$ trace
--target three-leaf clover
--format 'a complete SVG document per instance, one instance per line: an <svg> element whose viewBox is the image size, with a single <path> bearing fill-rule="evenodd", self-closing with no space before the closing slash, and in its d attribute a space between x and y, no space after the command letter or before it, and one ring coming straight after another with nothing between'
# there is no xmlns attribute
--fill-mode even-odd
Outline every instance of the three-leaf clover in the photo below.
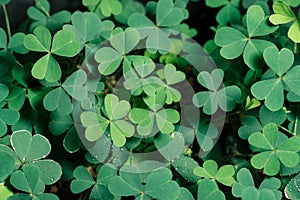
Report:
<svg viewBox="0 0 300 200"><path fill-rule="evenodd" d="M95 48L96 44L92 44L94 40L95 41L100 42L100 36L105 37L106 37L107 32L109 32L113 29L114 25L112 21L108 20L102 21L97 15L92 12L85 12L83 13L79 11L75 11L72 15L71 19L72 25L68 25L68 24L63 26L63 30L67 30L74 33L76 40L80 42L80 50L85 47L86 53L86 57L91 50L94 46Z"/></svg>
<svg viewBox="0 0 300 200"><path fill-rule="evenodd" d="M79 166L74 170L73 175L75 179L71 182L71 191L75 194L81 193L82 192L92 187L93 187L90 194L90 199L112 199L113 197L111 193L109 192L107 187L109 180L117 174L117 172L113 165L107 164L101 167L98 173L96 181L90 173L85 167L81 166Z"/></svg>
<svg viewBox="0 0 300 200"><path fill-rule="evenodd" d="M134 196L138 199L154 199L171 200L175 199L179 196L180 190L179 186L176 182L172 180L172 173L169 169L165 168L158 169L152 172L147 175L138 173L140 172L132 167L126 166L122 168L121 167L120 176L114 176L110 181L108 185L109 190L113 195L121 197Z"/></svg>
<svg viewBox="0 0 300 200"><path fill-rule="evenodd" d="M263 133L259 132L253 133L248 139L249 143L255 147L259 148L260 153L256 154L251 159L251 165L257 169L264 169L264 173L270 176L274 176L279 172L281 163L287 167L293 167L297 165L299 161L299 157L298 153L300 149L300 139L297 135L290 138L288 138L284 135L278 132L278 126L274 123L270 123L265 125L263 129Z"/></svg>
<svg viewBox="0 0 300 200"><path fill-rule="evenodd" d="M240 31L231 27L223 27L217 30L215 37L215 42L218 46L222 47L220 53L224 58L229 59L234 59L238 57L243 53L243 58L246 65L252 69L257 69L263 66L264 63L262 57L263 52L267 47L274 46L274 44L268 41L260 39L254 39L254 37L263 36L272 33L277 30L278 26L270 26L268 23L268 18L261 7L257 5L252 5L247 11L246 19L247 27L247 36Z"/></svg>
<svg viewBox="0 0 300 200"><path fill-rule="evenodd" d="M122 61L130 51L132 51L136 45L137 45L140 39L138 31L132 28L128 28L123 31L122 28L117 28L113 30L111 34L110 41L112 47L103 47L98 50L95 55L95 59L99 64L98 69L101 74L106 75L112 74L112 73L116 71Z"/></svg>
<svg viewBox="0 0 300 200"><path fill-rule="evenodd" d="M273 8L274 14L271 15L269 19L271 23L276 24L274 25L284 24L288 23L293 22L288 31L288 36L292 41L296 43L300 43L300 17L297 18L294 13L290 7L286 2L282 1L277 1L273 4Z"/></svg>
<svg viewBox="0 0 300 200"><path fill-rule="evenodd" d="M241 89L236 86L228 86L220 89L223 80L224 74L223 70L219 69L215 69L210 73L206 71L200 72L197 78L199 83L210 91L205 91L199 92L193 96L193 101L194 105L198 107L203 107L204 113L211 115L215 113L219 107L224 111L230 111L234 109L236 104L235 101L241 97Z"/></svg>
<svg viewBox="0 0 300 200"><path fill-rule="evenodd" d="M50 13L50 5L49 1L45 0L40 0L36 2L34 6L30 6L27 10L27 14L33 21L30 25L30 29L32 30L39 26L43 26L48 28L48 29L52 31L56 31L62 27L64 23L68 23L70 20L71 16L70 12L65 10L59 11L55 13L52 16Z"/></svg>
<svg viewBox="0 0 300 200"><path fill-rule="evenodd" d="M144 101L151 110L147 110L142 108L134 108L129 112L129 117L133 123L137 124L137 131L140 135L145 136L152 134L155 134L158 130L163 133L166 134L172 133L175 129L173 124L177 123L180 119L179 113L174 109L169 108L165 109L163 107L166 102L167 97L164 91L160 90L152 96L148 96L144 98Z"/></svg>
<svg viewBox="0 0 300 200"><path fill-rule="evenodd" d="M130 57L124 60L123 67L123 72L125 81L124 82L124 86L127 90L131 90L131 94L136 96L142 94L140 93L144 92L149 95L153 94L160 87L165 84L158 78L152 74L155 72L155 63L150 58L142 56L138 56L134 57Z"/></svg>
<svg viewBox="0 0 300 200"><path fill-rule="evenodd" d="M35 63L32 69L32 76L40 80L45 79L49 82L54 82L59 80L61 76L61 69L59 64L56 60L52 55L52 54L60 56L68 57L72 57L76 55L79 51L80 45L74 38L74 34L71 32L65 30L61 30L56 33L52 39L51 34L49 30L43 26L39 26L34 30L34 34L29 34L25 36L24 40L24 44L26 48L32 51L47 53Z"/></svg>
<svg viewBox="0 0 300 200"><path fill-rule="evenodd" d="M250 172L247 168L241 168L237 174L237 182L233 184L232 189L232 195L238 198L242 198L244 200L258 200L269 199L280 200L282 196L282 194L278 189L280 188L281 184L280 180L277 180L279 179L273 177L264 179L259 188L256 188L254 184L253 178Z"/></svg>
<svg viewBox="0 0 300 200"><path fill-rule="evenodd" d="M267 71L264 75L262 80L252 85L251 90L252 94L259 100L265 100L265 106L272 111L276 111L283 107L284 100L284 89L294 92L296 94L300 95L299 89L298 87L300 83L299 78L300 66L296 66L292 67L294 60L294 54L289 50L284 48L279 51L276 47L270 47L264 50L263 56L270 69L272 73L270 77L270 71Z"/></svg>
<svg viewBox="0 0 300 200"><path fill-rule="evenodd" d="M90 141L95 141L101 137L105 133L107 128L109 127L109 133L111 137L114 144L119 147L123 146L126 142L126 138L133 136L135 131L134 127L130 122L125 119L131 108L129 102L125 100L120 100L116 95L112 94L108 94L104 100L104 113L105 117L104 117L97 113L89 111L83 112L80 117L82 123L85 128L86 126L85 135L86 139Z"/></svg>
<svg viewBox="0 0 300 200"><path fill-rule="evenodd" d="M58 198L56 195L49 193L44 193L45 187L45 183L41 180L40 176L40 172L39 168L32 164L23 165L22 170L18 170L13 173L10 178L10 182L13 187L21 191L27 193L21 193L15 194L7 199L10 199L8 200L21 199L31 199L31 198L39 200L49 199L50 200L58 200Z"/></svg>
<svg viewBox="0 0 300 200"><path fill-rule="evenodd" d="M216 19L219 24L227 24L227 22L229 22L233 24L239 23L241 18L241 14L238 8L240 1L241 0L217 0L219 1L213 0L206 0L205 2L207 6L214 8L220 7L223 6L216 16Z"/></svg>
<svg viewBox="0 0 300 200"><path fill-rule="evenodd" d="M208 160L204 162L203 167L197 167L194 169L194 173L198 176L215 181L217 181L222 184L228 186L232 186L232 184L236 182L233 176L235 175L235 168L231 165L223 165L219 170L216 162L212 160Z"/></svg>
<svg viewBox="0 0 300 200"><path fill-rule="evenodd" d="M171 104L173 102L179 102L181 98L181 93L175 88L171 86L179 83L185 80L186 76L185 75L182 71L177 71L175 66L171 64L166 64L168 65L165 65L164 69L160 71L157 72L164 77L166 83L163 86L165 92L167 96L166 102L167 104Z"/></svg>
<svg viewBox="0 0 300 200"><path fill-rule="evenodd" d="M138 29L141 34L142 39L143 38L147 37L146 42L146 47L149 52L154 53L158 50L163 52L164 51L169 51L171 47L171 42L169 37L169 33L165 32L163 28L166 28L178 25L186 18L185 13L183 8L178 6L174 4L173 0L158 0L156 7L156 22L154 23L147 17L141 13L135 13L131 15L128 19L128 26L139 28Z"/></svg>

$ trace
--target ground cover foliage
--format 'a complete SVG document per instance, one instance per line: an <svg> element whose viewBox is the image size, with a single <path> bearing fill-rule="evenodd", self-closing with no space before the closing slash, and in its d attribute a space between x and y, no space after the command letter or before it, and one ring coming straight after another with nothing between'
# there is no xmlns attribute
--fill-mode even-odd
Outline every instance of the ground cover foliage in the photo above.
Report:
<svg viewBox="0 0 300 200"><path fill-rule="evenodd" d="M207 18L214 21L209 30L194 28L189 24L190 6L199 1L179 0L138 1L130 0L82 0L82 10L51 12L51 3L47 0L37 0L27 10L28 19L16 31L10 29L9 22L13 16L6 10L11 0L0 0L0 4L5 14L6 29L0 28L0 199L19 200L30 199L39 200L73 199L106 199L211 200L234 199L253 200L300 199L300 122L300 63L299 54L300 32L300 0L201 0L207 9L215 10L216 15L205 13ZM201 46L193 39L207 31L211 31L215 34Z"/></svg>

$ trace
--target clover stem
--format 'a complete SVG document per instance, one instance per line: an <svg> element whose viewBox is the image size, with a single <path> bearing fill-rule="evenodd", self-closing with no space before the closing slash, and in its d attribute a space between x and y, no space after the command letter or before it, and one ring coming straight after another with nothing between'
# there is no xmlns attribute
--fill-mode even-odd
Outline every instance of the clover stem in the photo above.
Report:
<svg viewBox="0 0 300 200"><path fill-rule="evenodd" d="M279 126L279 128L290 134L294 135L295 134L286 128L282 126Z"/></svg>
<svg viewBox="0 0 300 200"><path fill-rule="evenodd" d="M297 45L298 45L295 41L294 46L294 54L297 54Z"/></svg>
<svg viewBox="0 0 300 200"><path fill-rule="evenodd" d="M299 112L299 107L298 107L295 118L294 124L293 135L296 135L297 133L298 120Z"/></svg>
<svg viewBox="0 0 300 200"><path fill-rule="evenodd" d="M5 17L5 21L7 30L7 33L10 40L11 37L11 31L9 19L8 13L5 5L2 5L3 12Z"/></svg>

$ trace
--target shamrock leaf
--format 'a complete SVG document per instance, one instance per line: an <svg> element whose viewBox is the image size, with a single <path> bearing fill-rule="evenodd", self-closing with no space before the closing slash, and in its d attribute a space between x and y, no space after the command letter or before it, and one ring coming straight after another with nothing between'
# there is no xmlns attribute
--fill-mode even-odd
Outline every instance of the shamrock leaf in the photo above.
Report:
<svg viewBox="0 0 300 200"><path fill-rule="evenodd" d="M298 189L300 186L300 178L299 180L300 175L299 174L297 175L289 181L284 190L285 196L288 199L299 199L300 197L300 195Z"/></svg>
<svg viewBox="0 0 300 200"><path fill-rule="evenodd" d="M214 8L220 7L222 6L221 10L220 10L216 16L216 19L219 24L223 24L225 25L229 22L232 24L236 24L240 22L241 18L241 14L238 8L240 0L217 0L219 1L213 0L206 0L205 2L207 6Z"/></svg>
<svg viewBox="0 0 300 200"><path fill-rule="evenodd" d="M124 86L127 90L131 90L131 94L136 95L134 96L140 95L143 91L147 94L149 95L153 94L156 90L164 84L158 77L151 75L153 74L155 69L155 65L151 59L147 57L142 57L138 56L134 57L131 56L124 60L123 66L124 80L125 78Z"/></svg>
<svg viewBox="0 0 300 200"><path fill-rule="evenodd" d="M267 125L269 123L274 123L279 126L280 125L284 123L287 117L287 116L286 112L282 109L279 110L274 112L269 110L266 106L262 106L259 111L259 117L260 121L255 117L250 115L244 116L241 121L243 125L239 128L238 133L240 137L241 138L247 140L252 133L259 132L263 130L263 126Z"/></svg>
<svg viewBox="0 0 300 200"><path fill-rule="evenodd" d="M54 89L45 95L43 102L44 108L49 111L53 111L57 110L61 115L66 115L71 113L72 111L72 105L71 101L69 97L64 90L60 87L59 87L55 89Z"/></svg>
<svg viewBox="0 0 300 200"><path fill-rule="evenodd" d="M11 1L9 0L0 0L0 5L5 5L9 3Z"/></svg>
<svg viewBox="0 0 300 200"><path fill-rule="evenodd" d="M194 174L194 170L197 166L198 168L198 163L192 158L185 156L182 155L172 163L172 165L177 172L186 180L191 183L196 183L199 179L199 177Z"/></svg>
<svg viewBox="0 0 300 200"><path fill-rule="evenodd" d="M286 2L281 1L277 1L273 4L273 8L274 14L271 15L269 19L271 23L275 24L273 25L285 24L291 22L293 22L288 31L288 36L292 41L296 43L300 43L300 27L299 22L300 24L300 19L298 15L298 19L290 7Z"/></svg>
<svg viewBox="0 0 300 200"><path fill-rule="evenodd" d="M109 17L113 14L114 15L119 15L122 11L122 5L120 1L116 0L83 0L82 3L90 9L88 10L98 13L100 12L100 16Z"/></svg>
<svg viewBox="0 0 300 200"><path fill-rule="evenodd" d="M163 72L163 77L165 78L166 84L162 87L164 87L164 90L167 96L166 102L167 104L171 104L173 102L179 102L181 98L181 93L175 88L171 86L179 83L185 80L186 77L184 73L180 71L177 71L175 66L171 64L167 64L164 68L162 74Z"/></svg>
<svg viewBox="0 0 300 200"><path fill-rule="evenodd" d="M198 176L215 181L217 181L224 185L228 186L232 186L232 184L236 182L233 176L235 175L235 170L233 166L231 165L223 165L219 170L216 162L212 160L208 160L204 162L203 167L197 167L194 169L194 173Z"/></svg>
<svg viewBox="0 0 300 200"><path fill-rule="evenodd" d="M280 200L282 196L282 194L278 189L280 188L281 184L280 180L277 180L279 179L273 177L264 179L259 188L256 188L254 184L253 178L249 170L245 168L241 168L237 174L237 182L233 184L232 189L232 193L234 197L245 199L261 200L265 199L269 199Z"/></svg>
<svg viewBox="0 0 300 200"><path fill-rule="evenodd" d="M134 196L140 199L158 199L171 200L176 199L179 195L180 190L179 186L176 182L172 180L172 174L170 170L166 168L163 168L153 171L147 175L143 176L135 169L132 169L128 167L125 172L125 167L121 168L120 176L116 176L112 177L108 184L109 192L110 190L113 195L121 197Z"/></svg>
<svg viewBox="0 0 300 200"><path fill-rule="evenodd" d="M49 82L54 82L60 79L61 75L61 70L59 64L51 54L54 54L60 56L68 57L72 57L76 55L79 51L80 46L78 42L74 40L74 33L64 30L58 31L54 36L52 40L51 34L48 29L42 26L38 26L34 31L34 34L29 34L25 36L24 41L24 45L28 50L47 53L35 63L32 69L32 73L33 77L41 80L45 78Z"/></svg>
<svg viewBox="0 0 300 200"><path fill-rule="evenodd" d="M296 85L300 84L297 77L300 72L300 66L296 66L291 68L294 61L294 57L293 53L289 50L284 48L280 51L275 47L270 47L265 50L263 55L266 62L270 68L276 75L268 79L264 79L252 85L251 90L252 94L259 100L265 100L266 107L272 111L276 111L283 107L284 99L284 90L285 84L288 89L297 94L300 94L297 86ZM268 70L265 74L269 73Z"/></svg>
<svg viewBox="0 0 300 200"><path fill-rule="evenodd" d="M129 28L127 28L124 32L121 28L117 28L111 32L110 42L112 46L113 47L105 47L101 48L96 52L95 57L96 61L100 63L98 67L99 72L104 75L108 75L111 74L116 71L125 56L131 51L132 51L139 41L139 34L135 29Z"/></svg>
<svg viewBox="0 0 300 200"><path fill-rule="evenodd" d="M140 135L144 136L157 133L157 129L164 134L168 134L174 131L174 123L177 123L180 119L179 113L174 109L163 109L163 105L165 104L166 100L166 95L164 91L159 90L152 96L148 96L144 98L144 101L150 109L149 111L141 108L134 108L130 111L129 116L130 120L137 125L137 131Z"/></svg>
<svg viewBox="0 0 300 200"><path fill-rule="evenodd" d="M225 200L225 196L223 192L220 190L219 189L216 183L216 182L213 181L209 179L203 179L205 180L201 180L198 184L198 193L197 198L199 200L214 200L216 199L221 200Z"/></svg>
<svg viewBox="0 0 300 200"><path fill-rule="evenodd" d="M30 26L30 30L34 30L36 27L40 26L44 26L54 32L60 29L63 25L64 24L69 22L71 17L71 15L69 11L64 10L56 12L52 15L50 15L50 5L49 1L45 0L39 0L34 6L30 6L27 10L27 14L33 21Z"/></svg>
<svg viewBox="0 0 300 200"><path fill-rule="evenodd" d="M116 95L112 94L108 94L104 99L105 113L105 117L93 112L87 111L82 113L80 117L82 123L85 128L86 126L85 137L90 141L95 141L100 138L109 125L109 132L112 138L114 144L119 147L123 146L126 142L126 138L133 136L134 132L134 127L131 123L124 119L129 112L131 107L128 101L123 100L119 101L119 99Z"/></svg>
<svg viewBox="0 0 300 200"><path fill-rule="evenodd" d="M281 134L279 134L277 125L273 123L268 123L270 124L265 125L263 129L263 133L257 132L252 134L248 139L249 143L254 146L261 149L261 153L255 154L251 159L251 165L257 169L264 169L264 173L271 176L275 175L279 172L281 163L288 167L293 167L297 165L299 161L299 156L297 153L300 149L300 137L296 136L289 138Z"/></svg>
<svg viewBox="0 0 300 200"><path fill-rule="evenodd" d="M209 91L199 92L193 96L193 102L196 107L203 107L203 112L210 115L215 113L219 107L224 111L230 111L234 109L236 104L235 101L241 97L241 90L236 86L228 86L224 88L220 89L224 74L223 70L219 69L214 69L211 73L205 72L207 71L200 72L197 78L199 83L203 86L210 90Z"/></svg>
<svg viewBox="0 0 300 200"><path fill-rule="evenodd" d="M14 157L13 157L8 153L0 150L0 155L1 159L0 162L1 166L0 171L0 180L1 182L5 180L13 173L15 166L15 161ZM0 193L1 195L1 191Z"/></svg>
<svg viewBox="0 0 300 200"><path fill-rule="evenodd" d="M58 198L56 195L48 193L43 193L45 189L45 185L41 179L40 178L40 173L39 168L31 164L30 164L22 166L22 171L20 170L14 172L10 178L10 182L12 186L19 190L23 192L30 193L28 194L20 193L12 196L8 199L29 199L33 198L39 200L45 199L54 200L58 200Z"/></svg>
<svg viewBox="0 0 300 200"><path fill-rule="evenodd" d="M41 158L45 158L50 152L51 148L49 141L43 136L39 134L37 134L33 136L32 135L29 131L24 131L20 130L15 132L11 135L10 141L12 146L14 150L18 156L20 161L25 162L29 162L41 159ZM39 151L35 150L39 148Z"/></svg>
<svg viewBox="0 0 300 200"><path fill-rule="evenodd" d="M123 24L127 24L127 21L131 14L138 13L145 14L145 8L143 4L141 2L132 0L123 0L122 2L121 0L122 6L123 8L121 13L119 15L115 15L114 17L117 21L122 23Z"/></svg>
<svg viewBox="0 0 300 200"><path fill-rule="evenodd" d="M66 131L72 126L74 122L71 116L69 115L62 115L58 112L52 112L50 115L51 120L48 125L50 131L53 135L57 136L62 134Z"/></svg>
<svg viewBox="0 0 300 200"><path fill-rule="evenodd" d="M83 13L79 11L75 11L72 15L71 19L72 25L68 25L68 24L63 26L63 30L66 30L74 33L76 40L80 42L80 50L82 50L85 46L86 50L86 56L92 42L100 38L99 36L103 36L107 32L111 31L114 26L113 22L109 21L110 20L103 21L95 14L92 12L85 12Z"/></svg>
<svg viewBox="0 0 300 200"><path fill-rule="evenodd" d="M141 13L135 13L131 15L128 19L128 24L129 26L138 28L141 34L142 39L143 38L147 37L146 42L146 47L149 52L154 53L158 50L163 52L165 51L169 51L171 47L171 42L169 37L169 33L165 32L162 28L168 28L180 24L185 18L184 9L174 4L173 0L158 0L156 7L156 21L155 25L148 17Z"/></svg>
<svg viewBox="0 0 300 200"><path fill-rule="evenodd" d="M71 182L71 191L76 194L80 193L85 190L92 187L93 186L90 196L90 199L109 199L113 198L113 197L107 188L108 180L114 176L115 176L117 172L115 168L111 165L107 164L101 167L98 174L97 179L95 180L86 168L82 166L79 166L74 170L73 174L75 179Z"/></svg>
<svg viewBox="0 0 300 200"><path fill-rule="evenodd" d="M11 87L10 90L10 92L6 99L7 102L8 100L8 108L14 110L20 110L23 106L25 102L26 96L26 89L19 87Z"/></svg>
<svg viewBox="0 0 300 200"><path fill-rule="evenodd" d="M6 134L7 130L8 130L7 125L12 125L16 124L19 120L20 119L20 115L18 111L10 109L2 108L0 108L0 137Z"/></svg>
<svg viewBox="0 0 300 200"><path fill-rule="evenodd" d="M223 27L217 30L215 37L215 42L218 46L222 47L220 53L224 58L229 59L234 59L238 57L243 54L243 59L247 66L251 69L257 69L263 66L264 64L262 56L263 52L267 47L274 46L274 44L270 42L264 40L258 39L254 39L254 37L267 35L277 30L278 26L270 26L268 23L268 17L266 17L264 12L262 8L257 5L252 5L247 11L246 19L247 25L247 36L238 30L230 27Z"/></svg>
<svg viewBox="0 0 300 200"><path fill-rule="evenodd" d="M73 73L73 74L66 79L62 85L63 89L71 96L76 100L81 101L82 101L87 98L87 87L82 86L86 83L87 79L87 77L86 72L82 70L79 70Z"/></svg>

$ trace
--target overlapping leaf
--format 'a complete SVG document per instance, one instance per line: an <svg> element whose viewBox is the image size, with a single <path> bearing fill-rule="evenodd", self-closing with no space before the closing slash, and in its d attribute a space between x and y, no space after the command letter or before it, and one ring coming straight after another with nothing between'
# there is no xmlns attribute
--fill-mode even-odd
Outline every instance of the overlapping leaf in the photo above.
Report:
<svg viewBox="0 0 300 200"><path fill-rule="evenodd" d="M243 58L248 67L252 69L258 69L262 67L264 63L262 56L263 52L267 47L274 46L274 44L268 41L259 39L254 39L254 37L263 36L272 33L277 30L278 26L270 26L268 23L268 18L261 7L257 5L252 5L247 11L246 22L247 20L247 36L238 30L230 27L223 27L219 29L216 33L215 37L215 41L218 46L222 47L220 52L223 57L227 59L234 59L238 57L243 54Z"/></svg>
<svg viewBox="0 0 300 200"><path fill-rule="evenodd" d="M270 47L264 50L263 56L266 62L272 71L276 75L268 78L264 78L264 79L252 85L251 90L252 94L259 100L265 100L265 106L272 111L276 111L282 108L284 101L284 90L290 90L296 94L300 94L298 87L300 83L298 76L300 72L300 66L296 66L292 67L294 61L294 57L293 53L289 50L284 48L279 51L276 47ZM264 73L268 74L269 72Z"/></svg>
<svg viewBox="0 0 300 200"><path fill-rule="evenodd" d="M175 199L179 196L180 190L179 186L176 182L172 180L172 174L170 170L166 168L162 168L149 173L147 176L143 174L143 177L137 170L133 169L126 171L120 171L120 176L114 176L109 182L108 187L111 193L116 196L126 197L130 196L134 196L140 199L152 199L150 198L158 199L171 200Z"/></svg>
<svg viewBox="0 0 300 200"><path fill-rule="evenodd" d="M129 117L133 123L137 124L137 131L140 135L145 136L157 133L158 130L163 133L168 134L174 131L175 129L173 124L177 123L180 119L179 113L174 109L162 109L166 101L167 97L164 91L159 90L152 96L148 96L144 98L145 102L150 109L150 110L139 108L134 108L129 112Z"/></svg>
<svg viewBox="0 0 300 200"><path fill-rule="evenodd" d="M153 75L155 71L155 65L151 59L147 57L137 56L135 57L129 57L128 59L124 60L123 67L123 71L125 82L124 81L124 86L127 90L131 90L131 94L136 96L142 94L140 93L144 92L149 95L153 94L160 87L165 84L159 79L159 78Z"/></svg>
<svg viewBox="0 0 300 200"><path fill-rule="evenodd" d="M198 107L203 107L204 113L211 115L215 113L219 107L224 111L230 111L234 109L236 104L235 102L241 97L241 90L236 86L229 86L220 89L223 80L224 74L223 70L219 69L214 69L211 73L205 72L200 72L197 78L199 83L210 91L199 92L193 96L193 101L194 105Z"/></svg>
<svg viewBox="0 0 300 200"><path fill-rule="evenodd" d="M24 40L24 44L27 49L32 51L48 53L40 58L34 65L32 69L32 76L40 80L45 79L49 82L54 82L59 80L61 76L61 71L59 63L55 59L51 54L54 54L60 56L68 57L72 57L76 55L79 51L80 45L74 38L74 33L64 30L59 31L54 35L53 40L49 30L43 26L39 26L34 30L34 34L29 34L25 36Z"/></svg>
<svg viewBox="0 0 300 200"><path fill-rule="evenodd" d="M117 29L113 30L110 38L110 42L112 46L113 47L103 47L98 50L95 55L95 57L96 61L100 63L98 67L99 72L104 75L108 75L111 74L116 71L120 64L124 58L124 56L134 49L134 48L138 43L140 39L139 34L135 29L129 28L128 28L124 31L120 28L115 28Z"/></svg>
<svg viewBox="0 0 300 200"><path fill-rule="evenodd" d="M235 175L235 170L233 166L231 165L224 165L218 169L218 166L216 162L212 160L208 160L204 162L203 167L197 167L194 169L194 173L198 176L215 181L217 181L224 185L229 186L231 186L236 182L233 176Z"/></svg>
<svg viewBox="0 0 300 200"><path fill-rule="evenodd" d="M113 198L112 194L108 191L107 187L109 179L115 176L117 173L116 169L111 165L107 164L108 165L103 165L100 169L96 180L95 180L86 168L82 166L78 166L74 171L74 178L75 178L71 183L71 191L76 194L80 193L85 190L89 188L93 187L91 192L90 195L90 199L111 199Z"/></svg>
<svg viewBox="0 0 300 200"><path fill-rule="evenodd" d="M109 126L109 133L111 137L114 144L119 147L123 146L126 142L126 137L130 137L133 136L135 130L133 125L124 118L129 112L131 107L128 101L123 100L119 101L119 99L116 95L112 94L108 94L105 98L104 102L105 108L105 117L98 114L94 112L88 111L82 113L80 118L82 123L86 128L85 135L86 139L90 141L95 141L101 137L105 133L108 126Z"/></svg>
<svg viewBox="0 0 300 200"><path fill-rule="evenodd" d="M293 167L297 165L299 161L299 157L298 153L300 149L300 139L297 135L290 138L288 138L282 134L279 133L277 125L273 123L268 123L270 124L265 125L263 129L263 133L257 132L252 134L248 139L249 143L254 146L260 149L260 153L256 154L251 159L251 165L257 169L264 169L264 173L268 175L273 176L279 172L280 168L280 163L288 167Z"/></svg>
<svg viewBox="0 0 300 200"><path fill-rule="evenodd" d="M279 179L273 177L264 179L259 188L256 188L254 184L253 178L250 172L247 168L241 168L237 174L237 182L233 184L232 189L232 193L234 197L245 199L260 200L265 199L269 199L280 200L282 196L282 194L278 189L280 188L281 184L280 180L277 180Z"/></svg>
<svg viewBox="0 0 300 200"><path fill-rule="evenodd" d="M271 15L269 19L272 23L276 25L290 23L288 22L293 22L288 31L288 36L292 41L296 43L300 43L300 19L298 15L298 19L288 4L284 1L277 1L273 4L273 8L274 14Z"/></svg>

